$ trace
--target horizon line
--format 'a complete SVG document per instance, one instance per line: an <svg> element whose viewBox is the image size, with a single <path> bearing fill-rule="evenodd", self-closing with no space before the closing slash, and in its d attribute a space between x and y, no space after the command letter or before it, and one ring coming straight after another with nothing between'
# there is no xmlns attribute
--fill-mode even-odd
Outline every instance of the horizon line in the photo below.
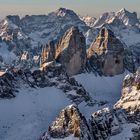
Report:
<svg viewBox="0 0 140 140"><path fill-rule="evenodd" d="M121 8L118 10L110 11L109 10L101 13L100 11L97 15L97 12L96 15L92 15L87 13L88 14L85 13L83 14L72 8L59 7L58 9L57 7L54 11L54 7L53 10L50 10L45 13L46 12L32 12L34 11L27 13L22 12L24 13L19 13L13 12L15 13L9 13L2 16L0 16L0 20L2 18L6 18L8 16L20 16L18 17L22 18L28 15L31 16L36 15L34 16L41 15L47 15L60 9L61 8L64 8L68 10L71 10L77 14L77 15L82 16L88 16L96 18L99 18L102 14L107 13L115 12L115 13L120 11L120 10L125 9L131 13L137 12L135 13L137 13L137 17L139 20L140 16L140 13L136 11L129 10L128 8ZM3 14L5 13L4 11Z"/></svg>

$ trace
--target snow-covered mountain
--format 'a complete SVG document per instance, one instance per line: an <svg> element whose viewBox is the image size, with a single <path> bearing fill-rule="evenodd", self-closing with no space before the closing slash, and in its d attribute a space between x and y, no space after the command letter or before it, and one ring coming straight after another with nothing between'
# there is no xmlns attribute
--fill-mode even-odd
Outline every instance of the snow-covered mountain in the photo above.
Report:
<svg viewBox="0 0 140 140"><path fill-rule="evenodd" d="M8 16L0 22L0 140L60 140L117 140L139 140L140 136L139 130L140 130L139 124L140 110L139 102L140 86L140 73L137 69L140 65L139 55L140 53L140 23L135 12L131 13L124 8L117 12L105 13L97 19L90 17L83 17L78 15L73 11L65 8L61 8L46 15L38 15L26 16L22 18L18 16Z"/></svg>
<svg viewBox="0 0 140 140"><path fill-rule="evenodd" d="M115 105L115 107L120 108L122 108L126 110L131 117L133 117L133 119L139 121L140 112L139 111L140 108L138 107L140 106L139 97L140 96L139 93L140 87L139 83L140 79L140 69L139 69L135 72L137 73L127 75L124 80L123 84L122 95L120 99Z"/></svg>
<svg viewBox="0 0 140 140"><path fill-rule="evenodd" d="M115 36L123 43L129 48L127 49L129 53L128 52L129 56L128 55L127 59L132 58L133 60L133 64L135 61L135 67L139 66L139 62L140 44L140 22L137 16L137 13L135 12L130 12L124 8L116 12L107 12L103 14L98 18L96 20L92 26L92 28L96 29L95 28L100 30L103 27L105 27L109 29L114 32ZM91 36L91 33L90 34Z"/></svg>
<svg viewBox="0 0 140 140"><path fill-rule="evenodd" d="M89 106L85 107L84 105L80 104L78 106L72 105L68 106L62 110L61 110L59 115L58 116L49 128L47 132L43 134L43 136L39 139L42 140L69 139L92 140L97 140L95 139L104 140L108 139L111 140L121 140L119 139L125 140L134 139L139 140L140 135L139 130L140 130L139 123L139 93L140 95L139 88L139 69L135 74L131 74L127 75L123 82L122 94L119 101L118 102L116 97L116 104L113 106L106 105L97 106L97 103L93 106ZM92 85L87 84L87 82L88 80L89 82L89 77L94 81L93 84L97 82L93 75L89 75L88 78L86 74L86 76L79 76L81 79L78 80L82 81L82 84L88 86L90 91L97 90L98 85L91 89ZM109 96L111 96L106 94L104 89L103 89L101 97L99 94L99 90L95 95L91 95L95 98L96 96L102 100ZM111 78L106 80L105 84L106 83L110 81L110 83L115 81L116 80ZM105 86L107 90L112 89L114 92L114 88L110 88ZM104 77L103 77L97 80L104 82L103 81ZM110 101L109 101L111 104L111 100L115 97L111 97ZM116 94L113 92L109 93L112 94ZM98 90L102 89L100 86ZM85 81L86 77L87 81ZM116 85L118 84L113 84Z"/></svg>
<svg viewBox="0 0 140 140"><path fill-rule="evenodd" d="M0 22L0 36L2 41L1 46L3 47L5 43L8 49L5 50L5 54L7 51L10 55L13 51L14 53L18 57L17 59L21 57L22 54L26 51L31 58L32 60L34 56L38 56L40 54L42 45L46 45L47 44L51 41L57 42L61 37L67 29L71 28L73 26L77 26L82 33L86 36L90 36L87 32L91 31L92 33L93 31L92 37L89 38L93 39L93 35L95 37L96 33L93 33L96 29L92 29L83 22L76 13L71 10L63 8L61 8L57 10L48 14L49 15L34 15L30 16L26 15L25 17L21 18L18 16L8 16ZM11 64L11 63L5 60L5 57L2 62L6 63ZM7 53L7 57L11 57ZM3 58L4 57L1 53L1 57ZM16 60L14 57L12 59Z"/></svg>
<svg viewBox="0 0 140 140"><path fill-rule="evenodd" d="M26 51L31 58L32 59L40 54L42 47L41 49L42 44L47 44L51 41L57 42L59 40L66 30L73 26L77 26L82 33L83 33L86 38L86 42L87 48L89 47L95 38L98 33L98 32L102 26L105 26L111 29L120 40L124 42L127 46L131 48L132 51L135 56L139 53L139 48L140 40L139 42L140 34L139 36L140 30L140 23L135 12L133 13L130 12L125 9L121 9L121 10L117 12L105 13L98 18L97 19L92 17L87 16L85 17L79 16L73 11L68 9L62 8L61 8L57 10L48 14L49 15L34 15L30 16L26 15L25 17L21 18L18 16L8 16L0 22L0 28L1 46L6 46L2 44L6 44L8 51L6 48L5 51L10 55L6 55L7 59L6 60L2 53L1 55L2 59L4 57L3 61L6 63L10 63L12 60L16 60L20 58L22 54ZM6 61L9 56L11 60L10 62ZM16 55L14 58L14 54Z"/></svg>
<svg viewBox="0 0 140 140"><path fill-rule="evenodd" d="M127 10L124 8L123 7L120 11L116 12L112 12L108 13L108 12L103 14L95 21L93 26L95 27L102 26L102 25L107 23L108 24L113 23L115 21L117 25L116 19L117 20L121 23L121 22L126 26L134 26L139 24L139 19L138 21L137 13L135 12L132 13Z"/></svg>
<svg viewBox="0 0 140 140"><path fill-rule="evenodd" d="M110 28L116 35L117 36L130 47L133 46L139 46L140 40L139 42L140 34L139 36L140 30L140 23L136 12L129 12L127 9L123 8L119 11L115 12L108 12L104 13L98 18L93 22L95 23L91 25L91 27L96 28L101 28L102 26L106 26ZM86 20L87 25L90 25L90 21ZM92 17L91 18L92 20Z"/></svg>
<svg viewBox="0 0 140 140"><path fill-rule="evenodd" d="M79 16L81 20L85 22L88 26L93 27L96 20L96 18L92 17L91 17L87 15L88 16Z"/></svg>

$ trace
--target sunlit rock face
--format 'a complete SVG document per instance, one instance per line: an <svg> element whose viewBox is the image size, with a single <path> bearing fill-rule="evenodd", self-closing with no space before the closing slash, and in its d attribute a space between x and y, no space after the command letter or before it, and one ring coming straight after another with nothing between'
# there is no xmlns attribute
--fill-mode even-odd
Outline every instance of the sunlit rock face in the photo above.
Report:
<svg viewBox="0 0 140 140"><path fill-rule="evenodd" d="M50 62L55 60L55 46L54 41L49 42L48 44L42 45L41 55L40 66L41 68L43 64L47 62Z"/></svg>
<svg viewBox="0 0 140 140"><path fill-rule="evenodd" d="M116 38L114 34L111 30L104 27L100 30L100 31L94 42L92 43L90 47L87 51L87 57L92 65L96 67L98 69L100 69L100 72L105 75L110 76L119 74L123 72L124 70L124 62L123 64L124 56L124 46L119 39Z"/></svg>
<svg viewBox="0 0 140 140"><path fill-rule="evenodd" d="M41 137L40 140L48 140L52 138L57 139L66 139L64 138L69 137L73 136L74 138L72 139L78 138L76 139L87 140L91 140L92 138L92 137L89 130L88 124L84 116L83 117L79 110L75 105L70 105L61 111L59 115L49 128L47 133L43 134L45 135ZM92 139L94 140L94 138Z"/></svg>
<svg viewBox="0 0 140 140"><path fill-rule="evenodd" d="M85 65L86 59L86 45L85 38L82 33L81 33L77 27L72 27L65 33L58 43L56 49L56 58L65 68L68 75L74 75L80 72Z"/></svg>
<svg viewBox="0 0 140 140"><path fill-rule="evenodd" d="M124 80L123 83L122 94L120 99L115 105L116 108L121 108L125 109L128 113L133 119L130 120L138 120L139 122L140 114L140 69L138 69L136 73L127 75Z"/></svg>

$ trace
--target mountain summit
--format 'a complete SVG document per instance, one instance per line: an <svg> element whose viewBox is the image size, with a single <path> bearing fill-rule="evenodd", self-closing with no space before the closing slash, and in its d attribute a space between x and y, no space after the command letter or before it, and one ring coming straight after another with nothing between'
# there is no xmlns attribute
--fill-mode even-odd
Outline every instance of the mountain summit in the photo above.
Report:
<svg viewBox="0 0 140 140"><path fill-rule="evenodd" d="M100 31L96 38L93 42L90 47L87 51L87 56L91 64L92 65L97 67L97 69L100 69L103 74L106 75L114 75L122 73L124 69L123 63L124 55L124 46L119 39L116 38L114 34L111 30L104 27L100 30Z"/></svg>
<svg viewBox="0 0 140 140"><path fill-rule="evenodd" d="M77 14L73 11L69 9L64 8L60 8L54 12L56 15L62 17L70 15L69 16L77 17Z"/></svg>
<svg viewBox="0 0 140 140"><path fill-rule="evenodd" d="M70 75L72 75L76 74L82 70L82 69L85 65L86 59L86 44L84 35L79 31L78 27L72 27L65 33L58 43L56 50L56 57L59 62L66 68L66 72Z"/></svg>
<svg viewBox="0 0 140 140"><path fill-rule="evenodd" d="M115 17L121 20L122 20L123 23L127 26L133 26L137 24L138 23L139 23L137 15L137 13L135 12L132 13L127 10L124 8L123 7L120 11L116 12L115 16L117 16Z"/></svg>
<svg viewBox="0 0 140 140"><path fill-rule="evenodd" d="M119 20L120 24L121 22L126 26L133 26L139 23L138 16L137 18L137 13L135 12L132 13L127 10L128 9L123 8L122 9L116 12L106 12L102 14L99 18L96 18L98 19L94 21L94 25L91 26L96 27L100 27L104 25L105 24L110 24L117 20Z"/></svg>

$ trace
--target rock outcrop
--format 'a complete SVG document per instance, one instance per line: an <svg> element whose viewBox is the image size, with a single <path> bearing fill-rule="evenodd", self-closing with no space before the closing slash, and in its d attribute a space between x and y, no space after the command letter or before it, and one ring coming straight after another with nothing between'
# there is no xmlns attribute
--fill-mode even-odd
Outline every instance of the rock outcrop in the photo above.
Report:
<svg viewBox="0 0 140 140"><path fill-rule="evenodd" d="M103 74L107 76L110 76L122 73L124 70L124 62L123 64L124 58L124 46L119 39L116 38L114 34L111 30L104 27L100 30L100 31L94 42L92 43L90 47L87 51L87 56L89 65L90 65L96 69L98 71Z"/></svg>
<svg viewBox="0 0 140 140"><path fill-rule="evenodd" d="M80 113L78 108L72 104L61 111L59 115L49 128L48 131L48 133L45 133L40 140L49 140L49 138L59 139L60 138L62 139L72 135L76 138L78 138L82 140L93 140L91 136L87 122L84 116Z"/></svg>
<svg viewBox="0 0 140 140"><path fill-rule="evenodd" d="M85 38L82 33L81 33L77 27L72 27L66 32L60 40L57 45L56 52L56 57L57 61L61 63L65 68L68 75L73 75L79 73L85 65L86 61L86 45Z"/></svg>
<svg viewBox="0 0 140 140"><path fill-rule="evenodd" d="M117 111L112 109L106 108L101 109L103 110L98 110L98 111L93 113L89 122L91 128L91 132L94 138L98 140L103 140L107 139L111 136L119 134L122 130L122 124L126 122L127 121L125 115L123 111L117 110Z"/></svg>
<svg viewBox="0 0 140 140"><path fill-rule="evenodd" d="M124 80L123 83L122 95L120 99L115 105L116 108L121 108L125 109L128 114L129 117L130 115L131 121L139 121L140 115L140 69L138 69L136 73L127 75Z"/></svg>
<svg viewBox="0 0 140 140"><path fill-rule="evenodd" d="M41 56L40 63L40 67L42 67L44 63L54 61L55 59L55 45L53 41L49 42L49 44L43 45L42 46Z"/></svg>
<svg viewBox="0 0 140 140"><path fill-rule="evenodd" d="M11 75L13 74L6 72L8 73L6 73L2 76L0 76L0 98L11 98L15 97L15 90L16 92L15 88L17 84L16 84L14 75Z"/></svg>
<svg viewBox="0 0 140 140"><path fill-rule="evenodd" d="M122 132L123 127L122 127L127 121L127 119L123 111L121 110L114 110L107 108L105 108L96 112L94 112L91 116L91 117L88 122L83 115L80 113L78 108L72 104L61 111L59 115L56 119L48 129L48 131L39 139L42 140L61 139L65 139L65 138L73 136L79 139L80 140L104 140L108 139L112 136L116 135Z"/></svg>
<svg viewBox="0 0 140 140"><path fill-rule="evenodd" d="M16 92L22 88L40 88L51 87L53 86L63 91L70 100L77 105L81 103L82 102L84 102L89 105L92 105L93 103L92 99L90 95L81 84L80 84L72 77L70 78L65 71L65 69L60 65L53 63L52 63L46 67L42 73L42 71L38 69L38 70L31 71L28 69L24 70L12 68L7 72L3 73L4 74L0 76L0 98L10 98L15 97L17 93Z"/></svg>
<svg viewBox="0 0 140 140"><path fill-rule="evenodd" d="M70 28L74 26L77 26L81 32L85 35L89 29L93 30L92 29L84 23L74 11L65 8L61 8L57 10L48 14L49 15L31 15L33 16L26 15L25 17L21 18L17 15L18 16L8 16L4 19L0 21L0 48L3 47L5 52L5 53L9 53L6 57L5 59L5 55L1 53L4 51L0 51L0 58L1 56L5 66L6 64L10 65L15 66L14 61L15 61L19 60L20 62L19 58L24 51L27 51L30 57L30 60L26 63L30 63L31 67L34 60L33 58L40 54L41 48L41 46L43 46L49 42L53 40L58 41L65 32ZM11 59L8 62L7 59ZM9 55L9 54L13 54L14 55Z"/></svg>

